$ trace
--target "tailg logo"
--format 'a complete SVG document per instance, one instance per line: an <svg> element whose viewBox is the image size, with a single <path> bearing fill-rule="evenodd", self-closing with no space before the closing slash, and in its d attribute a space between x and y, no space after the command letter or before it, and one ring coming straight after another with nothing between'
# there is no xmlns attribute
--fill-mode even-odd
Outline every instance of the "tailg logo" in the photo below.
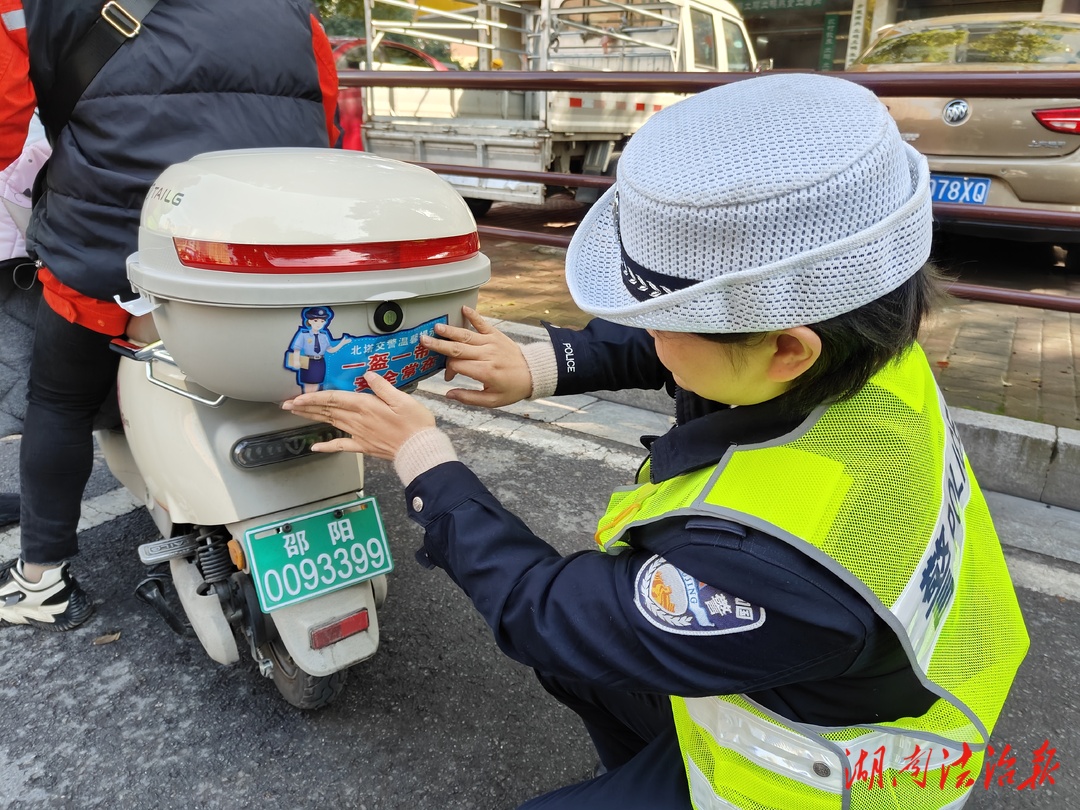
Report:
<svg viewBox="0 0 1080 810"><path fill-rule="evenodd" d="M176 206L180 205L184 197L184 193L157 185L153 185L147 195L147 200L159 200L172 205Z"/></svg>

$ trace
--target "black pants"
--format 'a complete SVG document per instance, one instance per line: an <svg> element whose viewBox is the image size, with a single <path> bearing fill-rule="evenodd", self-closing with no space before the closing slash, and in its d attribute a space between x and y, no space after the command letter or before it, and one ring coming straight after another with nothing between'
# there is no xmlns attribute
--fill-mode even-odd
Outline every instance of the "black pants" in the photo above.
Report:
<svg viewBox="0 0 1080 810"><path fill-rule="evenodd" d="M601 762L609 771L596 778L551 792L525 803L518 810L689 810L691 806L683 761L678 744L668 696L623 692L585 683L567 681L538 673L539 681L549 693L580 716L597 750Z"/></svg>
<svg viewBox="0 0 1080 810"><path fill-rule="evenodd" d="M28 391L28 403L20 449L21 525L22 560L29 563L56 564L77 553L77 531L83 492L93 466L93 430L95 417L113 390L120 356L108 349L111 338L67 321L42 301L37 315Z"/></svg>

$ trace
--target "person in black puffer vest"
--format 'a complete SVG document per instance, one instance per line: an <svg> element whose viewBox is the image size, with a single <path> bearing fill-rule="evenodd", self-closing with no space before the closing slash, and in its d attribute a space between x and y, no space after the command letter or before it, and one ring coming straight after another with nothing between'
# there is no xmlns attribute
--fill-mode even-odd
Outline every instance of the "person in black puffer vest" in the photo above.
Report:
<svg viewBox="0 0 1080 810"><path fill-rule="evenodd" d="M265 147L329 147L339 144L336 116L337 79L330 45L308 0L160 0L143 20L141 33L123 44L92 80L60 130L45 114L59 90L57 78L66 59L101 14L101 4L70 0L24 0L31 75L53 150L27 233L28 252L37 260L45 294L37 318L21 453L22 533L20 560L0 567L0 621L64 631L85 622L93 612L92 603L71 574L66 561L77 553L77 528L83 491L93 465L93 422L114 384L119 356L109 350L110 339L124 334L129 315L115 301L134 297L126 277L126 257L136 250L140 208L152 182L166 166L208 151Z"/></svg>

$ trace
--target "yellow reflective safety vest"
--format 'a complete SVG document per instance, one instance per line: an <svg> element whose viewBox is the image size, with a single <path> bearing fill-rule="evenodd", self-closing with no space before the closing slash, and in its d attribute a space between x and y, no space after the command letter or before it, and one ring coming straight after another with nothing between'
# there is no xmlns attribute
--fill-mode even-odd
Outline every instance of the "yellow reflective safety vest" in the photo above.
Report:
<svg viewBox="0 0 1080 810"><path fill-rule="evenodd" d="M695 810L886 810L941 810L962 807L981 771L985 746L1028 645L1026 629L989 513L921 347L914 345L849 400L816 410L795 431L766 443L732 447L715 466L649 484L647 463L639 475L640 485L615 492L598 526L596 541L610 554L626 550L625 534L635 526L676 515L707 515L729 519L786 541L840 576L869 602L900 638L916 674L937 699L926 714L856 727L819 727L784 719L742 695L671 700Z"/></svg>

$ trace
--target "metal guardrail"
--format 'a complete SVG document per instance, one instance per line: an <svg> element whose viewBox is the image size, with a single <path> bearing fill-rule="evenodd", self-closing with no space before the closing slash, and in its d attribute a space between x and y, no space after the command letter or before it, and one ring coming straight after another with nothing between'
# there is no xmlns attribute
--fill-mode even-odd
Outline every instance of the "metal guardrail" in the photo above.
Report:
<svg viewBox="0 0 1080 810"><path fill-rule="evenodd" d="M970 300L1015 305L1073 313L1080 313L1080 298L1075 297L1035 293L1002 288L954 282L946 286L947 291L955 297Z"/></svg>
<svg viewBox="0 0 1080 810"><path fill-rule="evenodd" d="M438 87L509 90L567 90L623 92L634 91L654 91L678 93L694 93L713 87L752 78L763 74L682 72L659 73L554 71L542 72L508 71L381 71L340 70L339 77L340 86ZM1010 73L989 71L976 73L944 72L821 72L828 75L854 82L866 87L880 96L959 95L997 97L1077 98L1080 94L1076 71L1035 71ZM768 73L803 73L807 71L778 71Z"/></svg>
<svg viewBox="0 0 1080 810"><path fill-rule="evenodd" d="M338 72L340 86L435 87L504 90L566 90L619 92L648 91L692 93L761 75L742 73L648 73L555 71L543 72L495 71L375 71L343 70ZM1074 71L1036 71L1019 73L886 72L878 73L844 72L823 73L860 84L881 96L937 96L944 95L989 97L1080 98L1080 81ZM1027 211L994 207L934 203L934 215L969 220L1080 229L1080 213L1049 211ZM955 282L947 287L951 295L963 299L1080 313L1080 298L1029 292ZM418 163L436 173L508 179L572 187L608 188L615 180L609 177L547 172L515 171L458 165ZM558 247L569 246L570 236L479 225L480 235Z"/></svg>

